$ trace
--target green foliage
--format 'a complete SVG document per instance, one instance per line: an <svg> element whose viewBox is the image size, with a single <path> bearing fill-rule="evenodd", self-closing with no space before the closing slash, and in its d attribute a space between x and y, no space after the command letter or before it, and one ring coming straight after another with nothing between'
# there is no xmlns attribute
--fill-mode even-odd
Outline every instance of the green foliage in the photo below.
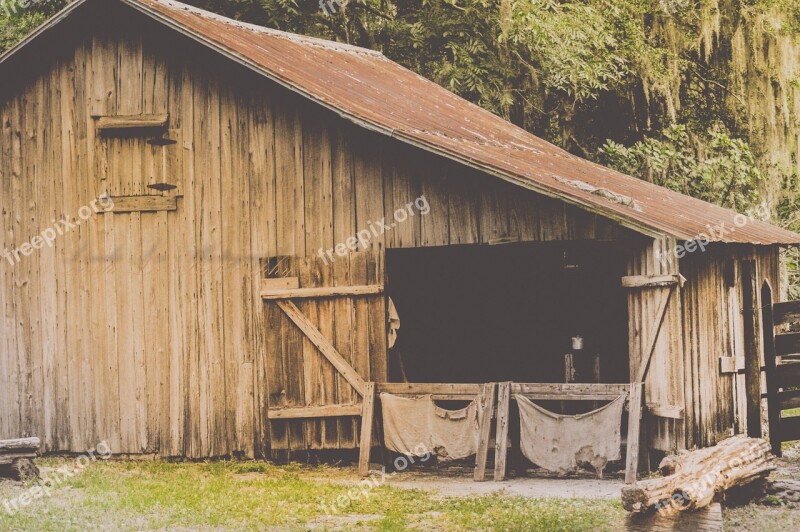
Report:
<svg viewBox="0 0 800 532"><path fill-rule="evenodd" d="M55 0L41 1L26 7L23 0L5 0L5 4L0 5L0 53L13 46L56 12L67 4L68 0Z"/></svg>
<svg viewBox="0 0 800 532"><path fill-rule="evenodd" d="M395 488L390 477L373 476L369 488L352 468L313 467L294 464L278 466L262 462L229 462L187 463L108 461L91 463L81 472L54 487L50 496L37 498L14 515L0 510L0 530L72 531L95 530L294 530L324 529L349 530L544 530L582 531L619 529L625 516L619 501L510 497L499 495L445 498L429 491ZM28 487L0 481L0 502L21 496ZM51 458L37 461L46 475L61 467L74 468L74 460ZM418 478L415 473L408 473L410 479Z"/></svg>
<svg viewBox="0 0 800 532"><path fill-rule="evenodd" d="M648 137L628 147L609 140L602 148L601 159L607 164L627 174L637 176L679 192L743 212L753 207L759 200L758 192L763 180L762 174L748 145L741 140L732 138L722 127L711 128L700 135L692 134L685 125L671 125L659 137Z"/></svg>

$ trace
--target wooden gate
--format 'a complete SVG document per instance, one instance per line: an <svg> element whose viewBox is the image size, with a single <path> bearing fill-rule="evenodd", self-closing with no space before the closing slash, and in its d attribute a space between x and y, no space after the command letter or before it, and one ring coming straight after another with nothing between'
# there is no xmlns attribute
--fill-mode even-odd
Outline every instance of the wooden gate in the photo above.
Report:
<svg viewBox="0 0 800 532"><path fill-rule="evenodd" d="M767 385L768 415L769 421L769 435L773 453L780 457L782 442L800 439L800 332L795 332L800 324L800 301L792 301L772 304L772 291L768 283L763 283L762 293L765 369Z"/></svg>
<svg viewBox="0 0 800 532"><path fill-rule="evenodd" d="M268 346L266 376L268 387L268 416L272 450L354 449L359 446L357 418L361 416L367 381L385 381L387 377L387 314L384 290L384 266L382 253L362 252L327 260L319 256L301 257L278 257L268 260L264 266L266 278L262 280L261 296L267 306L269 328L266 332Z"/></svg>

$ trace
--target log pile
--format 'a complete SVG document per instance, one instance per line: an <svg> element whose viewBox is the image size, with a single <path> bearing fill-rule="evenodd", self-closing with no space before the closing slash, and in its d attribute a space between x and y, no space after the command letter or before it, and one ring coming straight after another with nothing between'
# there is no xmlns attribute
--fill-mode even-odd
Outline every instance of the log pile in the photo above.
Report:
<svg viewBox="0 0 800 532"><path fill-rule="evenodd" d="M716 496L734 487L745 486L756 480L762 479L775 469L769 443L763 440L740 435L727 439L715 446L664 458L660 466L663 477L640 481L622 489L622 501L625 509L632 512L642 512L655 509L663 513L692 510L709 506Z"/></svg>
<svg viewBox="0 0 800 532"><path fill-rule="evenodd" d="M9 471L12 477L18 480L26 480L30 478L38 476L38 470L32 460L39 455L40 439L35 438L29 438L10 440L0 440L0 473L6 470Z"/></svg>

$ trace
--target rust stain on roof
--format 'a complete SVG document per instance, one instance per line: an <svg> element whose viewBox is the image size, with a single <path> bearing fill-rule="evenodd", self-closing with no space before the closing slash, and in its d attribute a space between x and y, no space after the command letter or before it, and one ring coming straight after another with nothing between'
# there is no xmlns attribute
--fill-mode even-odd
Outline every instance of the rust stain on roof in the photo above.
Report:
<svg viewBox="0 0 800 532"><path fill-rule="evenodd" d="M623 225L647 234L665 233L681 239L694 239L712 227L734 227L737 213L618 172L572 155L458 96L371 50L238 22L171 0L119 0L126 4L244 64L273 80L360 125L449 158L546 195L558 198L617 221ZM760 244L800 244L800 235L757 220L753 220L720 238L722 242Z"/></svg>

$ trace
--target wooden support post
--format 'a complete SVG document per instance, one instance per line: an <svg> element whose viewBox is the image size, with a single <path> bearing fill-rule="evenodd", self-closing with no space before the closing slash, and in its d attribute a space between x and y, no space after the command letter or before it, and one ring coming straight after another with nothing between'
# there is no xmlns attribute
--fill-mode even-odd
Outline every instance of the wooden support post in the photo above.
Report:
<svg viewBox="0 0 800 532"><path fill-rule="evenodd" d="M762 438L761 415L761 347L759 343L763 341L760 329L763 323L757 315L759 302L759 293L757 265L754 260L744 260L741 265L741 279L743 295L742 303L744 310L743 315L745 366L744 385L746 396L745 402L746 412L740 414L746 424L747 434L751 437ZM770 323L769 330L771 334L775 331ZM735 364L735 372L739 369Z"/></svg>
<svg viewBox="0 0 800 532"><path fill-rule="evenodd" d="M480 434L479 445L476 460L476 466L474 476L475 481L486 481L486 465L488 457L489 442L491 431L491 427L495 405L496 383L489 383L484 385L484 392L482 398L484 409L484 413L480 428Z"/></svg>
<svg viewBox="0 0 800 532"><path fill-rule="evenodd" d="M778 399L778 383L775 344L775 328L772 293L771 287L766 281L761 289L762 321L762 335L764 351L764 366L767 388L767 401L768 412L769 434L773 454L778 457L782 457L782 443L783 439L780 433L781 419L781 409Z"/></svg>
<svg viewBox="0 0 800 532"><path fill-rule="evenodd" d="M364 385L362 418L359 453L359 474L366 477L369 473L369 462L372 443L372 437L374 416L375 386L375 382L366 382Z"/></svg>
<svg viewBox="0 0 800 532"><path fill-rule="evenodd" d="M495 464L494 477L494 481L500 481L504 480L506 472L509 412L511 396L511 382L503 382L498 385L497 419L496 434Z"/></svg>
<svg viewBox="0 0 800 532"><path fill-rule="evenodd" d="M636 482L637 479L642 411L643 385L640 381L631 384L629 399L629 410L627 440L626 473L625 482L629 484Z"/></svg>

